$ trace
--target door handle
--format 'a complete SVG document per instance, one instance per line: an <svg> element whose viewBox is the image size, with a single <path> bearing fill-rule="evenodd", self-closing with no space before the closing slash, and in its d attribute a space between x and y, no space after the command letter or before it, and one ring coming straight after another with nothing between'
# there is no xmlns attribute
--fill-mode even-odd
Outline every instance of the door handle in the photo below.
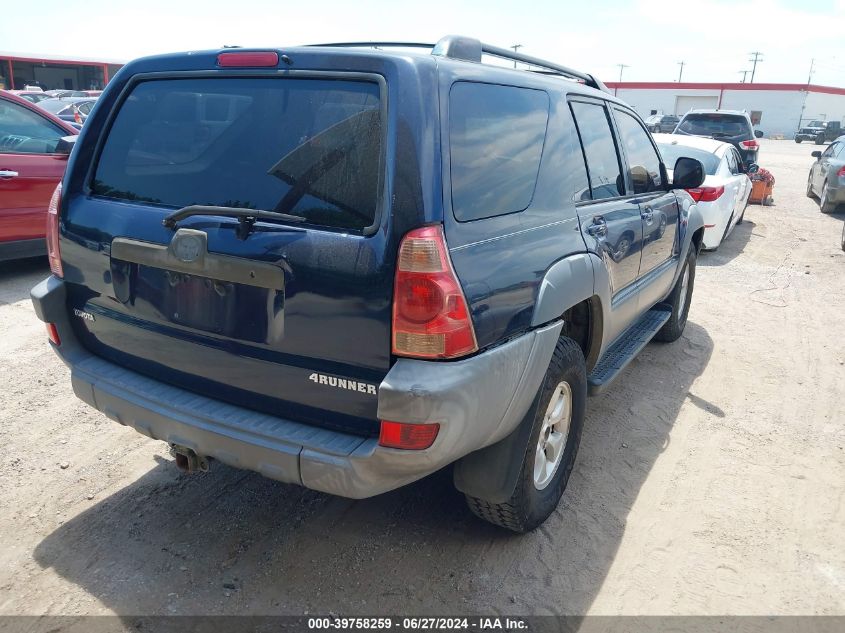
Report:
<svg viewBox="0 0 845 633"><path fill-rule="evenodd" d="M587 228L587 232L592 236L597 238L606 237L608 232L607 224L603 217L598 216L593 219L592 224Z"/></svg>
<svg viewBox="0 0 845 633"><path fill-rule="evenodd" d="M20 174L16 171L8 170L0 170L0 178L7 179L9 179L17 177Z"/></svg>
<svg viewBox="0 0 845 633"><path fill-rule="evenodd" d="M644 208L641 214L641 218L650 226L653 222L653 209L650 207L644 207Z"/></svg>

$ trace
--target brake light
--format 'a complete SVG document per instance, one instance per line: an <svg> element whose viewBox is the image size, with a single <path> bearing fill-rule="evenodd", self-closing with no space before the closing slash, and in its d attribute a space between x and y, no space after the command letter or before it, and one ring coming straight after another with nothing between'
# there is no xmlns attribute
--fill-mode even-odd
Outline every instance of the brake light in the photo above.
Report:
<svg viewBox="0 0 845 633"><path fill-rule="evenodd" d="M741 141L740 145L743 149L750 150L759 149L759 143L754 139L749 140Z"/></svg>
<svg viewBox="0 0 845 633"><path fill-rule="evenodd" d="M837 176L841 178L845 177L845 166L842 167L842 169L841 167L837 173Z"/></svg>
<svg viewBox="0 0 845 633"><path fill-rule="evenodd" d="M709 202L717 200L722 194L723 196L725 189L723 185L718 187L704 187L689 189L686 190L696 202Z"/></svg>
<svg viewBox="0 0 845 633"><path fill-rule="evenodd" d="M466 301L449 258L442 227L430 226L414 230L405 235L400 245L394 288L392 335L392 353L399 356L446 359L459 357L477 351L477 344Z"/></svg>
<svg viewBox="0 0 845 633"><path fill-rule="evenodd" d="M270 51L260 52L239 51L233 52L220 53L217 57L217 65L221 67L274 67L278 65L279 57L277 52Z"/></svg>
<svg viewBox="0 0 845 633"><path fill-rule="evenodd" d="M51 272L58 277L63 277L63 270L59 242L59 212L61 204L61 197L62 185L59 183L53 193L47 209L46 228L46 235L47 251Z"/></svg>
<svg viewBox="0 0 845 633"><path fill-rule="evenodd" d="M436 423L428 424L411 424L388 421L381 421L379 444L386 447L410 450L421 450L431 447L438 434L440 425Z"/></svg>
<svg viewBox="0 0 845 633"><path fill-rule="evenodd" d="M74 121L78 124L82 124L82 119L79 110L75 110L74 113Z"/></svg>
<svg viewBox="0 0 845 633"><path fill-rule="evenodd" d="M55 323L47 323L46 326L47 331L49 340L56 346L60 346L61 344L60 338Z"/></svg>

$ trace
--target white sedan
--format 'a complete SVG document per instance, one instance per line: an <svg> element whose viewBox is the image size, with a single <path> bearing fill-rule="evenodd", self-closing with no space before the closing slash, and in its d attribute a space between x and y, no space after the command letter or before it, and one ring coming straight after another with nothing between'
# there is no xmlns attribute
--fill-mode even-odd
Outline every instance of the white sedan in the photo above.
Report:
<svg viewBox="0 0 845 633"><path fill-rule="evenodd" d="M751 192L752 184L746 172L755 170L757 165L743 165L737 150L730 144L707 138L669 134L653 134L671 176L671 171L678 158L687 157L699 160L704 166L706 177L701 187L688 191L695 201L705 223L703 245L705 249L715 250L732 231L735 225L742 222Z"/></svg>

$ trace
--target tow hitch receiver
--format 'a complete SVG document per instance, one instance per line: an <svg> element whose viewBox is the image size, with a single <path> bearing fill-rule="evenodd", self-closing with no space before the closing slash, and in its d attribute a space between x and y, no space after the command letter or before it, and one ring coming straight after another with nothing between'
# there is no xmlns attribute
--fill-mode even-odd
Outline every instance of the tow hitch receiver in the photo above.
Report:
<svg viewBox="0 0 845 633"><path fill-rule="evenodd" d="M209 468L209 460L204 456L199 455L191 449L180 445L170 444L170 452L174 457L178 468L183 471L189 473L204 472L208 472Z"/></svg>

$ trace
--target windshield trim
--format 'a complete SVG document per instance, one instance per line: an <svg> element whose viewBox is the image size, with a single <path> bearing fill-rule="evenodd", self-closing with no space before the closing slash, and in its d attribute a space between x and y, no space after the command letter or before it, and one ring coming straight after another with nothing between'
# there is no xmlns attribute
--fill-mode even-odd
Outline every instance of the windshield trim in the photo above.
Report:
<svg viewBox="0 0 845 633"><path fill-rule="evenodd" d="M121 90L114 104L108 111L108 116L99 135L82 183L82 193L87 197L102 197L95 193L93 187L99 160L117 116L126 100L140 83L160 80L244 78L252 79L261 78L282 80L287 79L332 79L376 83L379 90L379 111L382 123L382 133L378 172L378 198L376 202L373 222L361 230L297 222L294 226L335 233L350 233L371 236L377 232L386 214L385 206L390 199L389 184L386 173L388 140L390 133L390 122L388 118L388 94L386 78L376 72L267 69L226 71L214 70L154 72L137 74L128 80ZM257 224L288 225L279 221L258 220ZM163 207L175 210L179 206L167 205Z"/></svg>

